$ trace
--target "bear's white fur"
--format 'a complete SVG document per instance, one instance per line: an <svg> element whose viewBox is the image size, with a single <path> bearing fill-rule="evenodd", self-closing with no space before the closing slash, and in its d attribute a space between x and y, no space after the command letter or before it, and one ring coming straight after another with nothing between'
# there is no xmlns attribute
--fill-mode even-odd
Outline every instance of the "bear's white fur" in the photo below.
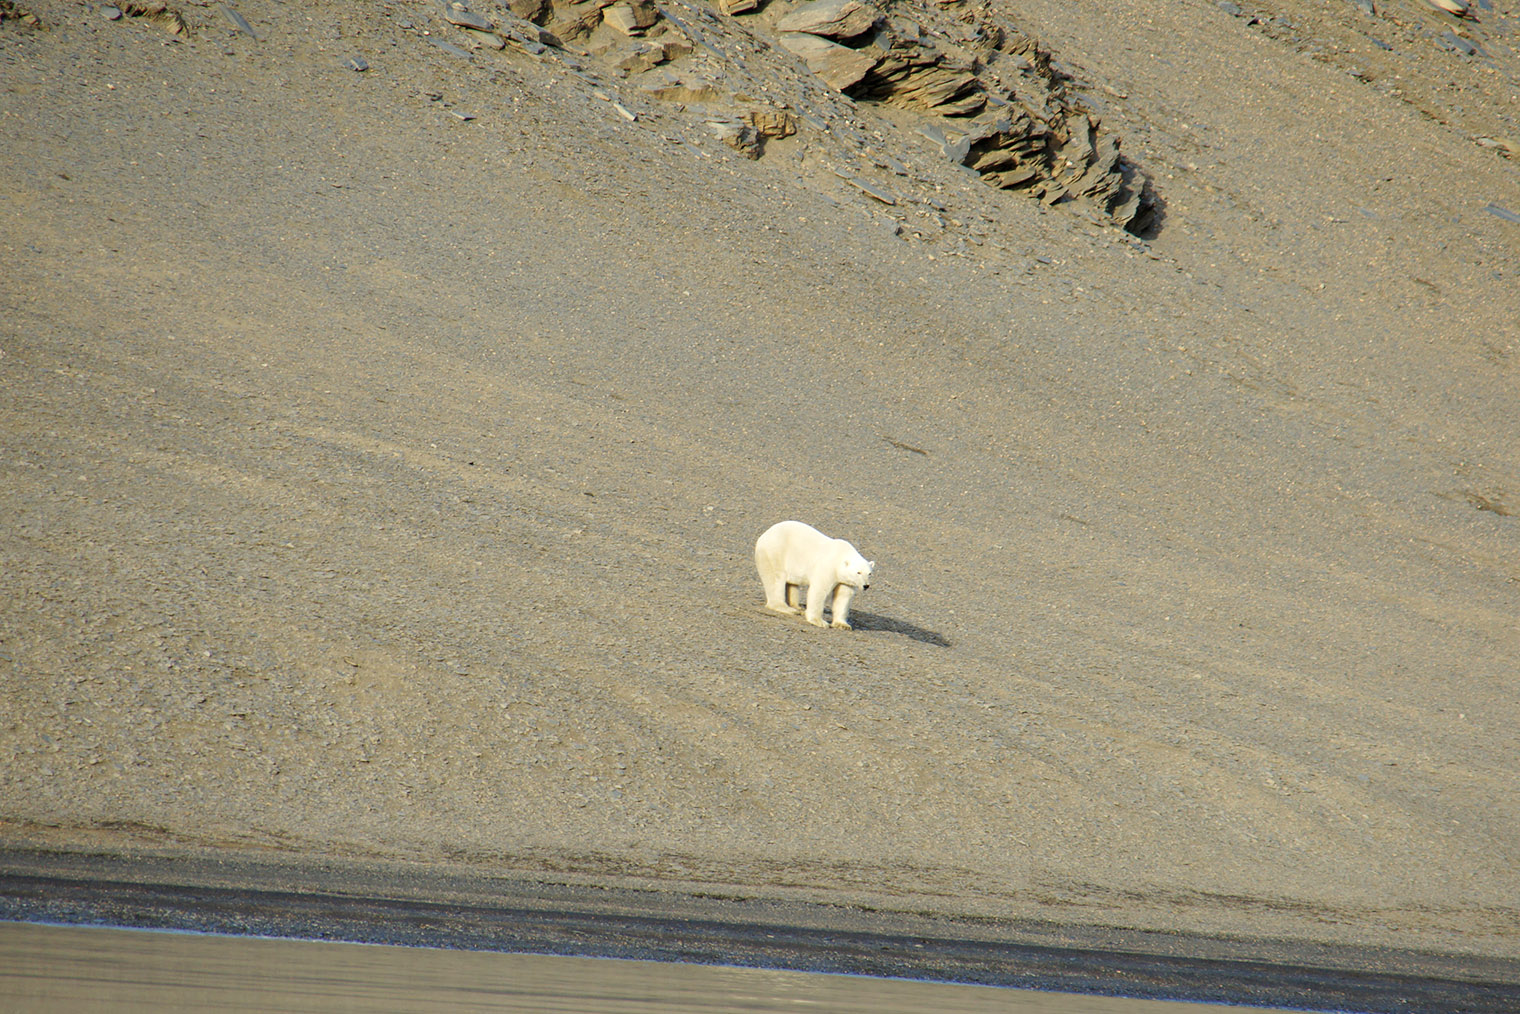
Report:
<svg viewBox="0 0 1520 1014"><path fill-rule="evenodd" d="M849 629L848 612L850 601L856 591L868 588L875 562L866 560L847 540L831 538L805 523L790 520L776 523L758 539L755 549L756 566L765 589L767 610L784 614L800 613L798 595L801 586L806 586L806 621L816 626L827 626L822 617L824 605L832 599L832 627Z"/></svg>

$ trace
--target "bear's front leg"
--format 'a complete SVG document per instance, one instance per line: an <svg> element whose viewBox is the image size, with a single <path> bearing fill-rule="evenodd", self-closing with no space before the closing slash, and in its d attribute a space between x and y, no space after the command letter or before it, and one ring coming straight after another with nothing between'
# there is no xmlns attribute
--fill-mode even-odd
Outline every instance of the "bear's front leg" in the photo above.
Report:
<svg viewBox="0 0 1520 1014"><path fill-rule="evenodd" d="M848 619L849 605L855 591L852 586L841 584L835 589L832 608L832 627L846 629L852 629Z"/></svg>
<svg viewBox="0 0 1520 1014"><path fill-rule="evenodd" d="M808 623L818 627L827 627L828 625L823 619L822 614L824 605L829 596L823 590L824 586L817 583L812 583L808 585L806 600L807 602L805 617Z"/></svg>

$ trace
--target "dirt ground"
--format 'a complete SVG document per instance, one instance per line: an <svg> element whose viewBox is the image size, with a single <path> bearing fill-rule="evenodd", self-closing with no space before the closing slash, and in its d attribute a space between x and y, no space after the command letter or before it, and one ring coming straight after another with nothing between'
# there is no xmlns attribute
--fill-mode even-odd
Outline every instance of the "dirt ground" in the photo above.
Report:
<svg viewBox="0 0 1520 1014"><path fill-rule="evenodd" d="M704 128L707 98L659 99L594 56L469 47L432 2L179 4L188 32L90 3L28 0L0 33L0 845L116 850L227 849L454 864L535 876L1080 923L1520 956L1520 220L1520 4L1491 0L1462 22L1415 3L1267 2L1002 3L996 8L1045 45L1156 189L1159 224L1136 238L1083 211L992 189L945 158L918 115L828 93L765 34L785 3L730 19L672 0L665 12L700 26L730 89L714 106L767 98L812 116L749 160ZM878 567L847 632L766 614L751 551L760 532L787 517L852 540Z"/></svg>

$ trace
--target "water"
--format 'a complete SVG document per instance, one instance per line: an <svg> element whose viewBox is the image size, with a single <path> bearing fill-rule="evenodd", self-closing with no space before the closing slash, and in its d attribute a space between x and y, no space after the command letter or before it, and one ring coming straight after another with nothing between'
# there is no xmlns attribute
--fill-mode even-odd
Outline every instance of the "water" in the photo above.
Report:
<svg viewBox="0 0 1520 1014"><path fill-rule="evenodd" d="M1240 1008L781 971L601 959L525 955L0 922L0 1010L8 1014L75 1014L89 1011L312 1012L593 1012L597 1014L752 1014L817 1011L832 1014L976 1014L1220 1014Z"/></svg>

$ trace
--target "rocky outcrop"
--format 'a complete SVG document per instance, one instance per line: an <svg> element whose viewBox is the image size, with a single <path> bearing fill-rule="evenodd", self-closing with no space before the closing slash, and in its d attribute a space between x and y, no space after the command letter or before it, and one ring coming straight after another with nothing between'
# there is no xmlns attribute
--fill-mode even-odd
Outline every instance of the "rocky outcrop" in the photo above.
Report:
<svg viewBox="0 0 1520 1014"><path fill-rule="evenodd" d="M1004 110L979 119L971 131L945 146L946 155L979 173L986 183L1003 189L1024 190L1048 205L1080 199L1131 231L1144 231L1152 213L1147 178L1121 159L1117 137L1098 134L1096 117L1074 110L1054 126L1033 118L1025 111Z"/></svg>
<svg viewBox="0 0 1520 1014"><path fill-rule="evenodd" d="M811 0L784 12L765 28L768 17L753 0L713 0L712 10L689 0L477 0L438 0L444 19L479 44L508 44L535 54L546 46L567 46L600 59L620 75L637 78L642 92L675 103L698 103L706 129L748 157L760 158L766 138L784 137L797 129L796 103L771 93L755 60L769 50L765 35L827 86L857 102L880 103L923 115L924 132L940 140L947 158L974 171L991 186L1027 194L1050 206L1079 201L1131 232L1144 232L1153 217L1153 198L1147 176L1122 156L1118 137L1103 130L1098 118L1073 97L1047 49L1009 23L985 0ZM823 122L807 116L817 129L828 129Z"/></svg>
<svg viewBox="0 0 1520 1014"><path fill-rule="evenodd" d="M1081 200L1130 231L1142 231L1150 222L1152 200L1147 177L1121 156L1118 138L1101 132L1098 119L1071 99L1048 51L998 17L988 6L968 9L944 25L931 26L898 13L898 6L874 7L861 0L813 0L776 21L784 47L802 57L810 69L832 87L859 100L880 102L946 119L945 134L961 135L945 149L950 158L977 171L990 186L1026 191L1048 204Z"/></svg>

